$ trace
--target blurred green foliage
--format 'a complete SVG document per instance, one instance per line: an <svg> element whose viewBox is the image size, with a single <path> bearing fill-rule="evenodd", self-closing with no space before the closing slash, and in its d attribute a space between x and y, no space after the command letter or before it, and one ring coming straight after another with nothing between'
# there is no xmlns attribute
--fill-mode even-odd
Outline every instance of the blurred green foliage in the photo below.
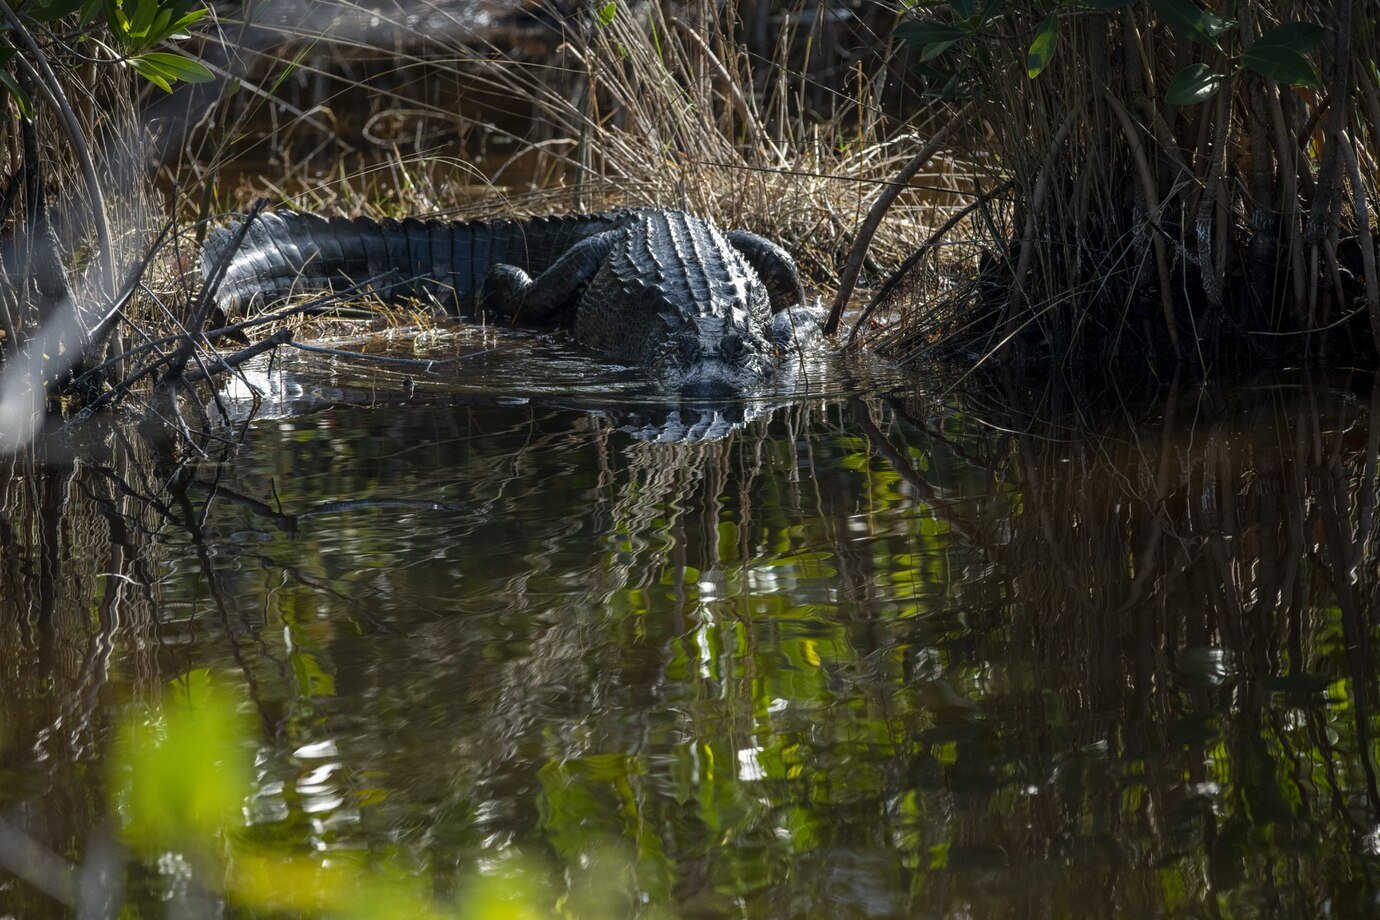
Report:
<svg viewBox="0 0 1380 920"><path fill-rule="evenodd" d="M111 766L112 812L118 816L122 838L138 856L151 862L172 851L191 862L197 883L238 909L373 920L443 918L471 920L531 920L551 916L533 896L544 884L541 874L517 858L495 872L474 875L454 903L438 903L426 878L356 860L330 859L292 849L252 843L245 833L245 805L251 793L251 767L256 744L241 688L208 670L195 670L172 683L159 703L129 707L119 730L119 741Z"/></svg>

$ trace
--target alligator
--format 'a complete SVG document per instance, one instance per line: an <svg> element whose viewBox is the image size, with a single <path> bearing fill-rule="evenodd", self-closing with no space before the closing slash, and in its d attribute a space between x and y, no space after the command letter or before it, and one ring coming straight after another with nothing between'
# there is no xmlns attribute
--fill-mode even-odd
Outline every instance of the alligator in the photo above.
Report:
<svg viewBox="0 0 1380 920"><path fill-rule="evenodd" d="M427 300L460 317L498 316L516 323L570 327L575 340L618 364L649 369L666 387L691 395L711 395L747 390L776 376L797 344L818 340L818 315L804 305L804 293L793 259L779 245L748 231L722 231L709 221L678 210L642 208L587 215L479 222L349 219L289 211L260 213L241 234L238 223L211 232L201 252L202 275L210 280L223 263L223 275L214 294L216 304L230 316L296 294L346 290L390 300Z"/></svg>

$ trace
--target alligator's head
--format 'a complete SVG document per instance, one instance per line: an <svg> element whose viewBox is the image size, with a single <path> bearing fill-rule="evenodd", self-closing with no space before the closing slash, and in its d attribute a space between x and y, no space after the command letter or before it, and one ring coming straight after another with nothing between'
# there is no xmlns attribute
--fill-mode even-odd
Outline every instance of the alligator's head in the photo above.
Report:
<svg viewBox="0 0 1380 920"><path fill-rule="evenodd" d="M819 369L818 361L824 353L822 328L826 313L819 305L800 305L755 322L749 320L756 314L739 311L693 317L679 324L665 340L674 344L649 362L667 388L689 397L733 396L783 380L799 380L798 372Z"/></svg>
<svg viewBox="0 0 1380 920"><path fill-rule="evenodd" d="M665 390L692 397L729 396L760 385L774 374L776 349L767 332L770 309L765 288L754 276L704 285L668 284L658 277L616 277L611 270L598 276L583 300L575 327L576 339L629 366L643 368L655 376Z"/></svg>
<svg viewBox="0 0 1380 920"><path fill-rule="evenodd" d="M689 398L731 396L761 387L775 375L781 350L771 335L772 299L768 287L747 256L711 224L678 212L648 211L629 223L584 292L575 324L575 338L624 363L651 371L666 389ZM781 272L795 273L785 256Z"/></svg>
<svg viewBox="0 0 1380 920"><path fill-rule="evenodd" d="M652 368L666 388L691 396L732 395L760 385L772 376L776 367L775 350L764 334L761 323L752 324L746 311L728 310L689 316L668 334L666 349L652 360Z"/></svg>

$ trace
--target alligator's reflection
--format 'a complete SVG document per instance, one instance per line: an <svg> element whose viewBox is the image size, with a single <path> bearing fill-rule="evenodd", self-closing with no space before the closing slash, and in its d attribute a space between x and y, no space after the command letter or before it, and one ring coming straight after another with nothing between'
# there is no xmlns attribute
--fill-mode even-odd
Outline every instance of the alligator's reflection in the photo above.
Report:
<svg viewBox="0 0 1380 920"><path fill-rule="evenodd" d="M218 398L232 420L240 422L295 418L334 408L349 407L396 409L435 406L543 406L581 411L603 419L638 440L665 443L697 443L724 439L756 420L769 420L774 411L812 399L808 380L787 379L776 389L738 399L691 400L639 393L633 388L613 397L593 391L517 391L513 396L493 389L463 389L432 385L401 373L343 377L317 369L295 369L264 360L226 382Z"/></svg>

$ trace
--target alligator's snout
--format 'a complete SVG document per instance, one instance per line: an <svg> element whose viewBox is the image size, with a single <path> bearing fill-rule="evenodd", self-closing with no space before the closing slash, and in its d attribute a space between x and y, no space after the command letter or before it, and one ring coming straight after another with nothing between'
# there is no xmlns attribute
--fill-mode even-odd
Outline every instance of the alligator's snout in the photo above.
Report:
<svg viewBox="0 0 1380 920"><path fill-rule="evenodd" d="M731 360L722 352L701 356L699 360L675 369L666 380L685 397L698 398L717 398L738 395L770 379L774 369L773 363L764 356L755 353L745 344L728 347L732 354Z"/></svg>
<svg viewBox="0 0 1380 920"><path fill-rule="evenodd" d="M688 397L721 397L738 393L770 377L773 369L768 342L743 326L727 322L723 316L698 316L682 328L664 366L662 375L664 383Z"/></svg>
<svg viewBox="0 0 1380 920"><path fill-rule="evenodd" d="M692 399L719 399L742 395L744 389L763 378L744 374L740 368L732 367L717 361L705 361L685 370L672 382L683 398Z"/></svg>

